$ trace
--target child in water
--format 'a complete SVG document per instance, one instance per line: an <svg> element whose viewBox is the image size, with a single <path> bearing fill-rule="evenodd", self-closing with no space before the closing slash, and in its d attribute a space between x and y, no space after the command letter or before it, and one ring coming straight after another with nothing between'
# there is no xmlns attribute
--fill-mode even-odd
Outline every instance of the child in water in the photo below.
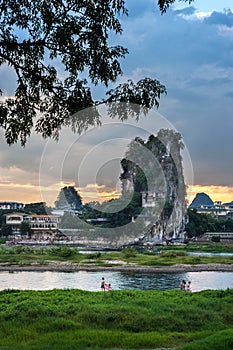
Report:
<svg viewBox="0 0 233 350"><path fill-rule="evenodd" d="M181 290L185 290L186 283L185 280L182 280L180 284L180 288Z"/></svg>
<svg viewBox="0 0 233 350"><path fill-rule="evenodd" d="M191 281L188 281L186 289L187 291L191 292Z"/></svg>
<svg viewBox="0 0 233 350"><path fill-rule="evenodd" d="M109 283L105 283L105 291L107 291L111 290L111 284Z"/></svg>

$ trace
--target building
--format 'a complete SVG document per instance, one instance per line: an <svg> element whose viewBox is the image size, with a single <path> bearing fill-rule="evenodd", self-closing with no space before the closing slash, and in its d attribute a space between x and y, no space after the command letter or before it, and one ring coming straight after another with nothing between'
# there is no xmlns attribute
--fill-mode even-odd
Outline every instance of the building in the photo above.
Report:
<svg viewBox="0 0 233 350"><path fill-rule="evenodd" d="M202 205L196 208L197 212L201 214L208 214L214 217L221 219L226 219L228 216L229 211L225 206L220 203L222 202L214 202L214 204L212 206L208 205Z"/></svg>
<svg viewBox="0 0 233 350"><path fill-rule="evenodd" d="M163 192L151 192L147 191L146 193L145 191L140 193L142 193L142 207L145 208L152 208L157 206L159 201L160 200L163 204L167 195Z"/></svg>
<svg viewBox="0 0 233 350"><path fill-rule="evenodd" d="M20 210L24 208L24 204L22 203L17 202L3 201L4 202L0 202L0 209L3 210Z"/></svg>
<svg viewBox="0 0 233 350"><path fill-rule="evenodd" d="M203 193L198 193L192 202L189 207L190 209L194 209L200 214L207 214L212 216L218 219L222 219L233 218L233 201L228 203L222 203L221 201L217 201L213 202L212 200L207 194Z"/></svg>
<svg viewBox="0 0 233 350"><path fill-rule="evenodd" d="M69 214L73 216L78 216L82 215L83 212L81 210L69 209L56 209L56 208L51 211L51 214L55 215L62 216L66 214Z"/></svg>
<svg viewBox="0 0 233 350"><path fill-rule="evenodd" d="M220 242L231 243L233 242L233 232L207 232L202 236L201 240L206 241L212 241L213 239L213 237L218 237Z"/></svg>
<svg viewBox="0 0 233 350"><path fill-rule="evenodd" d="M33 214L31 215L23 213L11 213L6 215L6 224L12 225L13 234L20 234L20 224L23 222L27 222L30 226L32 231L31 238L38 239L45 239L53 237L56 235L59 229L59 225L61 221L61 216L57 215L39 215Z"/></svg>
<svg viewBox="0 0 233 350"><path fill-rule="evenodd" d="M109 219L100 217L98 218L94 218L86 219L86 222L94 225L101 225L105 224L109 222Z"/></svg>

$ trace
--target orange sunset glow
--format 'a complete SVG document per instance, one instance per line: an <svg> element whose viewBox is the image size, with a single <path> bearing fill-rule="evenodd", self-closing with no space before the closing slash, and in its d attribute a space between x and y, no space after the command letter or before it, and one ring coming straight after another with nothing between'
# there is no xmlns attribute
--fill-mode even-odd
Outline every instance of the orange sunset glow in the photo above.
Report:
<svg viewBox="0 0 233 350"><path fill-rule="evenodd" d="M13 201L25 203L42 202L46 202L47 205L53 207L56 199L61 188L65 186L74 186L74 183L67 183L55 184L49 187L41 187L29 184L24 184L26 185L12 183L0 184L1 197L0 200L3 201ZM82 198L84 203L95 201L101 202L119 198L120 193L116 189L108 190L105 189L105 186L98 186L90 184L84 188L76 188L76 189Z"/></svg>
<svg viewBox="0 0 233 350"><path fill-rule="evenodd" d="M212 200L214 201L229 202L233 201L233 187L227 186L220 186L208 185L210 186L204 185L194 185L188 189L188 201L190 205L192 201L195 197L197 193L201 193L203 192L209 195Z"/></svg>
<svg viewBox="0 0 233 350"><path fill-rule="evenodd" d="M44 187L30 184L4 183L0 183L1 201L15 201L24 203L39 202L43 201L50 206L54 206L54 203L61 188L65 186L74 186L74 183L58 183L48 187ZM233 187L228 186L200 185L196 184L188 188L187 193L188 204L190 204L195 197L197 193L204 192L210 196L213 201L229 202L233 200ZM82 188L76 188L82 198L84 203L95 201L101 202L119 198L120 192L116 189L112 188L112 189L94 184L90 184Z"/></svg>

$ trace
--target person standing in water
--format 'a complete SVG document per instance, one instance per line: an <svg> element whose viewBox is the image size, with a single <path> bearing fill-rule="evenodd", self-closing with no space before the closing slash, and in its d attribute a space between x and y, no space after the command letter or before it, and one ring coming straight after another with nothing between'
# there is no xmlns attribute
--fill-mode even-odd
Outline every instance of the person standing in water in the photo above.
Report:
<svg viewBox="0 0 233 350"><path fill-rule="evenodd" d="M191 292L191 281L188 281L186 288L187 291L190 292Z"/></svg>
<svg viewBox="0 0 233 350"><path fill-rule="evenodd" d="M180 284L180 288L181 290L185 290L186 283L185 280L182 280Z"/></svg>
<svg viewBox="0 0 233 350"><path fill-rule="evenodd" d="M101 282L101 291L105 291L105 281L104 277L102 277Z"/></svg>

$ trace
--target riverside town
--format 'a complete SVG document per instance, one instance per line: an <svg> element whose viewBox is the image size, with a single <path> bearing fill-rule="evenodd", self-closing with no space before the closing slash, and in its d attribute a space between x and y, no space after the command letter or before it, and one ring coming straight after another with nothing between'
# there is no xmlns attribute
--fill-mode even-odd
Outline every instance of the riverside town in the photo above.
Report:
<svg viewBox="0 0 233 350"><path fill-rule="evenodd" d="M233 203L214 203L206 193L199 193L187 209L186 192L181 154L182 144L181 134L169 129L161 129L156 136L150 135L147 140L136 138L130 142L127 153L127 158L123 158L120 163L122 170L120 177L122 191L119 198L101 203L97 202L84 203L77 189L73 186L66 186L61 188L53 207L47 207L45 202L24 204L15 202L0 202L1 218L1 236L13 244L28 244L38 242L46 244L63 244L74 245L81 244L89 246L114 247L118 248L128 246L155 246L173 244L179 245L192 241L232 242L233 222ZM140 149L141 145L152 153L159 165L150 162ZM139 166L128 159L133 159L136 153ZM150 178L146 178L145 173L151 174Z"/></svg>
<svg viewBox="0 0 233 350"><path fill-rule="evenodd" d="M97 203L95 211L87 205L83 205L80 197L73 186L62 188L58 200L54 203L57 205L53 208L48 208L44 202L26 204L15 202L6 201L0 202L1 223L1 237L6 240L9 244L24 244L28 245L35 244L49 245L53 244L76 245L86 244L92 246L97 246L101 245L107 247L108 243L101 240L98 243L98 238L88 240L88 234L85 238L85 232L92 232L96 229L100 228L113 227L109 217L96 217ZM233 243L233 201L228 203L213 202L207 194L203 193L198 193L187 209L187 221L184 230L181 234L168 237L164 236L160 226L158 225L153 225L149 232L145 230L145 235L135 238L131 241L126 241L127 245L141 246L178 245L184 244L188 242L223 242ZM156 193L143 193L142 194L142 208L153 208L156 204ZM143 215L144 225L150 227L150 217ZM135 223L136 217L131 215L130 221ZM72 201L69 202L69 196L66 194L72 192ZM62 201L65 192L68 200ZM85 228L85 222L90 224Z"/></svg>

